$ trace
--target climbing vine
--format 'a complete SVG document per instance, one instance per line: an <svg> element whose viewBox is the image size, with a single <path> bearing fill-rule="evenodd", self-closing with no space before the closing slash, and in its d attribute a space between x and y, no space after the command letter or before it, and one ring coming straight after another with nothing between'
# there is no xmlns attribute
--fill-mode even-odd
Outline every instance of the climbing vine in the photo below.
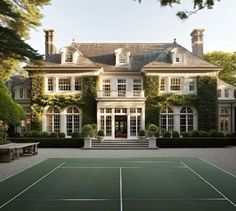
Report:
<svg viewBox="0 0 236 211"><path fill-rule="evenodd" d="M82 77L83 96L79 94L65 95L44 95L44 77L42 73L38 73L31 76L31 87L32 91L31 96L31 108L32 130L41 130L42 120L42 115L43 109L47 106L58 107L56 108L62 109L68 106L73 105L78 107L82 110L83 116L83 124L96 123L96 102L95 98L96 96L97 76Z"/></svg>
<svg viewBox="0 0 236 211"><path fill-rule="evenodd" d="M198 112L198 124L199 130L204 130L208 131L217 128L217 82L216 77L206 76L199 76L197 80L198 88L197 87L198 95L198 106L197 104Z"/></svg>

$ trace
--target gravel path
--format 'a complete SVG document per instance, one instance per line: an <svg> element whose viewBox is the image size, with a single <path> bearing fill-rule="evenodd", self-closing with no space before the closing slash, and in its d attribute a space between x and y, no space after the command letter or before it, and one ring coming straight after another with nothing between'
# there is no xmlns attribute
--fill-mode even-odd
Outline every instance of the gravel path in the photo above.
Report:
<svg viewBox="0 0 236 211"><path fill-rule="evenodd" d="M227 148L205 148L185 149L181 148L171 149L147 150L92 150L70 149L39 149L39 154L35 156L23 157L22 156L19 160L15 160L9 163L0 163L0 181L17 173L38 163L48 158L64 157L67 158L121 158L144 157L195 157L199 158L204 159L213 164L235 175L236 175L236 147L229 147Z"/></svg>

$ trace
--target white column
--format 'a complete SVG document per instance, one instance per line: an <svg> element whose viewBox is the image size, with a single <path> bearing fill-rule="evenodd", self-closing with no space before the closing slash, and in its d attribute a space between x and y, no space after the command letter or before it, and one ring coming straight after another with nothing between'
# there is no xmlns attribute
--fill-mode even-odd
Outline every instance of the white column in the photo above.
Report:
<svg viewBox="0 0 236 211"><path fill-rule="evenodd" d="M60 116L60 122L61 120L60 128L60 132L65 133L65 135L67 135L66 132L66 116L63 111Z"/></svg>
<svg viewBox="0 0 236 211"><path fill-rule="evenodd" d="M130 108L127 108L127 138L130 138Z"/></svg>
<svg viewBox="0 0 236 211"><path fill-rule="evenodd" d="M145 106L146 105L142 106L141 119L141 129L144 130L145 130Z"/></svg>
<svg viewBox="0 0 236 211"><path fill-rule="evenodd" d="M54 77L53 82L54 80L53 87L54 92L58 92L59 90L59 86L58 88L59 82L59 81L58 77Z"/></svg>
<svg viewBox="0 0 236 211"><path fill-rule="evenodd" d="M47 117L46 119L46 115L47 114L43 113L42 118L42 131L45 132L47 131L46 125Z"/></svg>
<svg viewBox="0 0 236 211"><path fill-rule="evenodd" d="M74 92L75 90L75 77L71 77L71 91Z"/></svg>
<svg viewBox="0 0 236 211"><path fill-rule="evenodd" d="M115 138L115 115L114 108L112 108L112 113L111 114L112 118L111 119L112 133L112 138Z"/></svg>

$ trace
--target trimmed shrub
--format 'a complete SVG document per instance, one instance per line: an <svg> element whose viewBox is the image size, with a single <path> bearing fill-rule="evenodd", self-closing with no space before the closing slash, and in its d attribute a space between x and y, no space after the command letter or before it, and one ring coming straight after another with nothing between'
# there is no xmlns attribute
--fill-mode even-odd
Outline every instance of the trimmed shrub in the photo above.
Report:
<svg viewBox="0 0 236 211"><path fill-rule="evenodd" d="M65 133L59 133L58 136L60 138L65 138Z"/></svg>
<svg viewBox="0 0 236 211"><path fill-rule="evenodd" d="M72 134L72 138L80 138L81 137L81 133L79 132L73 132Z"/></svg>
<svg viewBox="0 0 236 211"><path fill-rule="evenodd" d="M200 137L200 132L196 130L194 131L192 131L191 136L194 137Z"/></svg>
<svg viewBox="0 0 236 211"><path fill-rule="evenodd" d="M180 136L178 131L173 131L172 133L172 137L179 138Z"/></svg>
<svg viewBox="0 0 236 211"><path fill-rule="evenodd" d="M57 138L58 136L58 134L56 133L51 133L49 137L52 138Z"/></svg>
<svg viewBox="0 0 236 211"><path fill-rule="evenodd" d="M11 133L10 136L11 137L20 137L21 136L19 132L13 132L15 133Z"/></svg>
<svg viewBox="0 0 236 211"><path fill-rule="evenodd" d="M224 133L220 132L218 132L216 133L217 137L224 137Z"/></svg>
<svg viewBox="0 0 236 211"><path fill-rule="evenodd" d="M92 137L93 135L93 127L89 124L87 124L83 126L82 131L82 135L86 137Z"/></svg>
<svg viewBox="0 0 236 211"><path fill-rule="evenodd" d="M216 130L212 130L209 132L209 136L212 137L217 137L217 131Z"/></svg>
<svg viewBox="0 0 236 211"><path fill-rule="evenodd" d="M165 137L171 137L171 133L168 131L164 131L162 136Z"/></svg>
<svg viewBox="0 0 236 211"><path fill-rule="evenodd" d="M49 137L49 133L45 132L42 132L41 137L44 138L48 138Z"/></svg>
<svg viewBox="0 0 236 211"><path fill-rule="evenodd" d="M104 136L105 135L103 130L99 130L97 133L98 136Z"/></svg>
<svg viewBox="0 0 236 211"><path fill-rule="evenodd" d="M200 137L209 137L209 133L207 131L201 130L200 133Z"/></svg>
<svg viewBox="0 0 236 211"><path fill-rule="evenodd" d="M156 136L154 135L158 132L158 128L155 124L151 124L149 125L147 131L148 129L148 136Z"/></svg>
<svg viewBox="0 0 236 211"><path fill-rule="evenodd" d="M231 137L231 135L232 134L228 133L224 136L227 137Z"/></svg>
<svg viewBox="0 0 236 211"><path fill-rule="evenodd" d="M231 134L231 137L236 137L236 132L235 132Z"/></svg>
<svg viewBox="0 0 236 211"><path fill-rule="evenodd" d="M191 137L191 133L189 132L183 132L181 133L182 137Z"/></svg>
<svg viewBox="0 0 236 211"><path fill-rule="evenodd" d="M144 130L140 130L138 134L138 136L145 136L145 131Z"/></svg>

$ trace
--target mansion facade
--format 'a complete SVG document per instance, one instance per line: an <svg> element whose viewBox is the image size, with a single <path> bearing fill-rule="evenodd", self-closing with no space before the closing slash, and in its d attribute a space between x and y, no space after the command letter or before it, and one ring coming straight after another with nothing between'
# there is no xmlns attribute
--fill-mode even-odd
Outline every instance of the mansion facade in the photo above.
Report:
<svg viewBox="0 0 236 211"><path fill-rule="evenodd" d="M98 130L103 130L107 139L133 139L138 137L138 132L151 122L157 124L161 131L178 131L179 133L202 129L206 130L217 129L225 134L236 132L236 103L235 92L236 88L219 79L218 74L221 68L203 60L203 29L194 29L192 33L192 53L187 50L175 41L171 43L79 43L73 42L57 51L54 44L54 30L45 30L45 60L39 65L30 64L24 68L29 74L29 78L21 79L14 77L10 85L14 99L24 107L27 117L16 130L22 133L28 130L37 129L51 133L65 133L66 137L71 137L73 132L80 131L85 124L97 124ZM199 78L214 78L217 85L211 93L216 93L216 107L209 109L214 122L210 122L211 128L205 128L204 122L210 112L200 110L198 99L199 94ZM176 96L184 102L172 101ZM203 102L211 101L211 96Z"/></svg>

